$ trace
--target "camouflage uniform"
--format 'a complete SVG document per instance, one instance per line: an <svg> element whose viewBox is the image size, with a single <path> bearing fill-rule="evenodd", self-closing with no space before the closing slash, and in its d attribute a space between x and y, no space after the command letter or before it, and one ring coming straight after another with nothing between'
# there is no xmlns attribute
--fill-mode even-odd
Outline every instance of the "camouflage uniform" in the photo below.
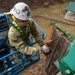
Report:
<svg viewBox="0 0 75 75"><path fill-rule="evenodd" d="M41 52L42 51L38 49L40 48L35 47L31 47L28 45L30 41L29 36L30 33L33 35L36 40L36 42L40 44L41 47L42 45L43 47L44 43L42 39L39 35L39 32L38 32L34 23L31 19L29 24L30 26L30 32L28 31L28 27L26 26L22 29L24 33L24 36L22 36L20 32L12 25L11 26L8 33L9 42L12 47L14 47L21 52L28 55L36 54Z"/></svg>

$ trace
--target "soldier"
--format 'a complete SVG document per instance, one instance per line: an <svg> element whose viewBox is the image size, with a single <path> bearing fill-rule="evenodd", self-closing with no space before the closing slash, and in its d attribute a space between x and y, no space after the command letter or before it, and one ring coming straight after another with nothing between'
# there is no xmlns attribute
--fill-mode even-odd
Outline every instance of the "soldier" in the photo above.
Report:
<svg viewBox="0 0 75 75"><path fill-rule="evenodd" d="M33 54L37 54L42 52L40 51L44 51L42 49L44 49L44 46L45 48L46 50L50 50L48 49L50 48L46 47L43 45L45 44L41 37L39 36L39 32L37 30L34 22L32 21L34 20L30 20L31 16L31 12L29 6L26 4L22 2L20 2L14 5L14 6L10 11L13 21L8 33L9 42L11 47L17 49L18 50L24 54L29 56ZM38 48L39 47L31 47L29 46L30 38L29 39L30 33L33 35L36 40L36 42L40 44L41 49Z"/></svg>

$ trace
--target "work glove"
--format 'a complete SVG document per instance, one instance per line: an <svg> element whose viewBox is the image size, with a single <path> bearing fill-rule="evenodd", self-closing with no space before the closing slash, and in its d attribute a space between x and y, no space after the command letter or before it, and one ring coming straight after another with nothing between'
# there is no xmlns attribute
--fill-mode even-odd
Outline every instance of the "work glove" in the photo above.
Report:
<svg viewBox="0 0 75 75"><path fill-rule="evenodd" d="M45 54L43 55L47 55L51 52L50 48L52 43L52 40L50 40L46 42L45 45L42 46L41 51Z"/></svg>

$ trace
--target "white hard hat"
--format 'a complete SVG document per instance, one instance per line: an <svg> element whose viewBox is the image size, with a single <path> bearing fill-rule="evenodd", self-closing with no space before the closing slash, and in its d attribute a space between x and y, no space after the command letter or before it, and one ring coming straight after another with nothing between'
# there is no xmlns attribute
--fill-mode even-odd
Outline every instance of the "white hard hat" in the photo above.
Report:
<svg viewBox="0 0 75 75"><path fill-rule="evenodd" d="M17 19L24 20L29 20L31 18L31 14L30 9L28 5L22 2L20 2L14 5L14 6L10 11L10 13L14 15Z"/></svg>

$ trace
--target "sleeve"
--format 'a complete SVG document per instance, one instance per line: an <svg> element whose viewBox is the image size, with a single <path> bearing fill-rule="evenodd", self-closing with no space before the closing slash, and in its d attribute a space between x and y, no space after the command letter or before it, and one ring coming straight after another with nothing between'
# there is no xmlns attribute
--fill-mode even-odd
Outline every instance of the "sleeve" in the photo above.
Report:
<svg viewBox="0 0 75 75"><path fill-rule="evenodd" d="M41 46L45 45L44 44L44 40L43 42L41 35L40 37L40 32L38 31L34 22L32 20L31 23L31 33L34 37L37 43Z"/></svg>
<svg viewBox="0 0 75 75"><path fill-rule="evenodd" d="M27 44L24 44L26 43L22 40L21 35L15 28L11 26L8 33L9 42L11 46L16 48L17 49L21 52L23 53L25 49L26 46L27 48Z"/></svg>
<svg viewBox="0 0 75 75"><path fill-rule="evenodd" d="M14 47L18 50L24 54L31 55L36 53L40 53L39 52L37 48L35 47L33 48L29 46L24 42L26 41L23 41L19 32L13 27L12 26L9 30L8 35L10 45ZM38 52L37 52L37 51L38 51Z"/></svg>

